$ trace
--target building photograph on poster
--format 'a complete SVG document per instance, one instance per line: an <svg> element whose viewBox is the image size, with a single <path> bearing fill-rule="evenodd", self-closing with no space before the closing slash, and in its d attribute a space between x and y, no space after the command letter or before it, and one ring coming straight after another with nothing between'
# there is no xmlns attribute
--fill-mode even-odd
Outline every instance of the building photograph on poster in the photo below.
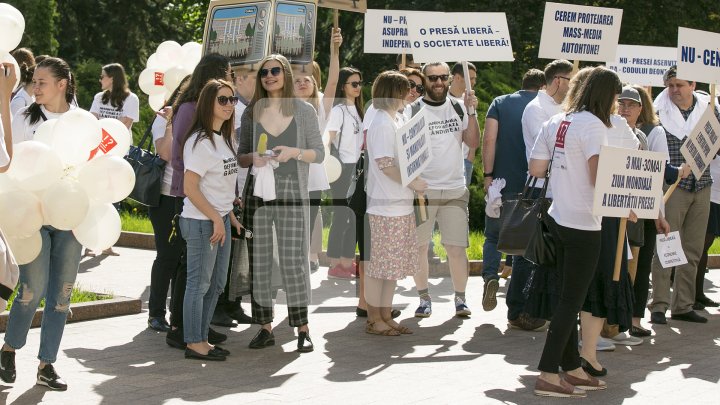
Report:
<svg viewBox="0 0 720 405"><path fill-rule="evenodd" d="M284 55L291 63L300 64L312 63L314 41L315 21L315 6L311 3L304 3L285 1L278 1L276 5L275 14L275 25L273 29L271 52Z"/></svg>
<svg viewBox="0 0 720 405"><path fill-rule="evenodd" d="M265 55L267 32L271 3L267 2L245 3L237 6L221 7L215 8L211 16L205 49L205 53L219 53L229 58L232 65L251 64L260 61Z"/></svg>

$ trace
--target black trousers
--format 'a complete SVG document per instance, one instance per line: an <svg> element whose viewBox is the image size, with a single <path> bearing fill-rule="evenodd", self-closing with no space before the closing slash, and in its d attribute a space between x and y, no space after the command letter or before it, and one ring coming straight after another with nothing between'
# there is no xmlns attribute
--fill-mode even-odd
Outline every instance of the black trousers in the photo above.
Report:
<svg viewBox="0 0 720 405"><path fill-rule="evenodd" d="M310 228L310 237L312 242L313 233L315 226L315 222L321 205L322 199L322 191L310 191L309 193L310 215L310 220L309 224Z"/></svg>
<svg viewBox="0 0 720 405"><path fill-rule="evenodd" d="M332 207L333 217L328 240L327 256L331 258L355 258L356 239L355 216L352 210L348 207L347 198L347 194L356 163L347 164L343 162L341 175L335 182L331 184L332 198Z"/></svg>
<svg viewBox="0 0 720 405"><path fill-rule="evenodd" d="M170 322L171 326L182 328L183 324L183 304L187 280L187 259L186 255L187 251L186 244L178 225L176 228L176 234L175 241L180 245L181 255L174 284L171 302L171 315ZM175 214L179 216L182 212L184 198L176 197L175 204Z"/></svg>
<svg viewBox="0 0 720 405"><path fill-rule="evenodd" d="M170 243L169 239L172 228L172 220L175 214L176 197L161 195L159 207L149 207L148 214L153 227L157 255L153 263L151 272L150 293L148 306L150 317L165 317L168 291L172 283L174 285L182 254L182 243L176 239Z"/></svg>
<svg viewBox="0 0 720 405"><path fill-rule="evenodd" d="M653 220L647 219L642 219L639 221L644 221L644 237L643 246L639 249L636 273L633 285L634 300L633 307L633 317L643 319L648 300L650 281L650 276L652 269L652 262L655 251L657 231Z"/></svg>
<svg viewBox="0 0 720 405"><path fill-rule="evenodd" d="M566 371L577 369L581 366L578 348L578 337L577 316L582 306L593 277L598 262L601 243L601 231L587 231L564 227L555 223L551 220L550 225L553 236L556 242L558 269L563 275L560 298L548 329L546 340L538 368L540 371L557 374L560 366Z"/></svg>

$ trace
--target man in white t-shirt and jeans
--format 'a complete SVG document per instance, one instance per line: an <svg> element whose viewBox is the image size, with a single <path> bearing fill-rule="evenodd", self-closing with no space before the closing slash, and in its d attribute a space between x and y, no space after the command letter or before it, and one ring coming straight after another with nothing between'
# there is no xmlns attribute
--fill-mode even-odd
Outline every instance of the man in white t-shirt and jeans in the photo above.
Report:
<svg viewBox="0 0 720 405"><path fill-rule="evenodd" d="M469 316L471 312L466 304L465 293L468 277L468 261L466 251L468 244L468 211L469 193L465 185L462 145L463 142L471 148L477 148L480 140L479 127L476 116L477 100L473 91L465 93L463 115L459 115L455 102L448 97L450 68L445 62L436 62L423 65L423 72L426 77L426 95L418 102L424 106L423 110L430 133L433 157L428 167L423 171L421 178L427 182L428 187L425 193L428 204L428 219L417 228L420 269L414 278L420 299L420 304L415 313L415 317L428 317L432 314L431 299L428 289L428 248L436 221L440 230L443 245L447 252L450 271L455 293L456 316Z"/></svg>

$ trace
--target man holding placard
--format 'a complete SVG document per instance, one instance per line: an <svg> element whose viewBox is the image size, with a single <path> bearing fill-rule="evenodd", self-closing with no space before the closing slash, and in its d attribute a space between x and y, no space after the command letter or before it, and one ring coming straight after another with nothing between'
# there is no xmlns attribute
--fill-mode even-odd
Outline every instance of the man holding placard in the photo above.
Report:
<svg viewBox="0 0 720 405"><path fill-rule="evenodd" d="M673 231L680 231L681 242L688 261L685 265L675 267L674 281L671 283L671 271L663 268L656 254L653 259L652 278L653 290L651 302L648 307L651 312L651 323L660 324L667 323L665 313L669 307L673 319L692 322L704 323L708 320L692 310L695 299L695 280L697 265L701 255L710 208L710 194L712 179L706 166L698 179L695 173L680 182L667 202L665 216ZM664 80L667 88L655 99L655 105L662 125L666 132L671 165L678 166L686 162L680 150L687 138L692 134L708 107L709 97L695 91L695 82L677 78L677 67L673 66L665 73ZM720 119L717 108L714 115ZM672 297L670 292L671 284L673 288Z"/></svg>
<svg viewBox="0 0 720 405"><path fill-rule="evenodd" d="M468 261L466 251L468 244L468 211L469 193L465 185L462 149L461 144L465 143L472 148L477 148L479 144L479 130L476 114L477 99L472 90L466 92L463 103L467 108L467 113L459 114L456 102L448 97L450 70L448 65L442 61L424 64L423 71L426 77L426 94L421 100L415 101L423 108L420 114L424 114L430 134L433 159L420 177L428 183L426 194L428 202L428 220L418 227L418 235L420 270L414 278L420 298L420 304L415 313L416 317L429 317L432 312L428 284L428 265L427 252L436 220L442 236L442 242L447 252L449 265L455 293L456 316L469 316L471 312L465 302L465 290L468 278Z"/></svg>

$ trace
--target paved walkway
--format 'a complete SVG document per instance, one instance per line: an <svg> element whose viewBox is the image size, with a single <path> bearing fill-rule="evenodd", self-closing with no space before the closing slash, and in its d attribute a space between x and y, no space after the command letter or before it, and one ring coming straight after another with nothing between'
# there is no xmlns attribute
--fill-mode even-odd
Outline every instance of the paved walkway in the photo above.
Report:
<svg viewBox="0 0 720 405"><path fill-rule="evenodd" d="M314 293L310 327L316 351L302 356L294 352L294 333L287 325L285 306L277 305L276 347L253 351L246 347L258 327L244 325L230 330L219 328L230 335L225 347L233 352L226 362L209 364L184 359L181 351L166 346L164 336L146 329L147 313L67 325L56 368L70 383L68 392L50 392L34 385L39 329L30 331L27 347L17 354L18 379L12 386L0 383L0 403L29 404L43 403L66 404L288 403L343 404L467 403L478 404L503 403L559 403L563 400L544 400L531 395L545 333L508 330L505 319L505 281L501 281L498 308L488 314L481 309L482 278L472 276L468 290L469 305L476 312L467 320L453 318L452 287L448 279L431 279L431 293L435 296L433 317L419 321L411 316L417 302L411 279L401 283L395 305L403 310L402 323L416 330L414 335L395 337L370 336L363 332L364 321L355 318L354 282L326 280L324 268L312 276ZM590 393L588 398L572 402L591 404L654 403L718 404L720 392L720 312L711 309L707 326L670 321L669 325L654 328L656 334L643 345L632 348L619 346L616 352L599 354L601 362L610 370L607 391ZM116 248L122 256L84 259L78 281L85 288L147 299L150 267L155 252ZM711 271L710 297L720 301L720 271Z"/></svg>

